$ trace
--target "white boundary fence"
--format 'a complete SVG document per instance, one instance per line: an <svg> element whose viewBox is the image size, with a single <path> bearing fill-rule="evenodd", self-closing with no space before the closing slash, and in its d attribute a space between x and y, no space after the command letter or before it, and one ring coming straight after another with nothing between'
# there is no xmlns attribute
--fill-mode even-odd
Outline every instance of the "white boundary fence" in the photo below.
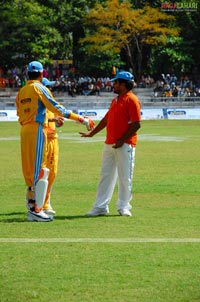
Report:
<svg viewBox="0 0 200 302"><path fill-rule="evenodd" d="M173 97L166 97L144 96L137 94L141 102L141 114L143 120L154 119L200 119L200 97L181 97L177 98ZM92 119L97 120L101 119L109 108L111 101L115 95L115 94L111 92L106 92L108 93L103 93L99 96L78 96L73 98L68 96L67 94L55 94L56 100L62 104L67 108L82 115L86 115L91 117ZM15 121L17 120L15 104L15 100L16 92L12 94L0 94L0 121Z"/></svg>
<svg viewBox="0 0 200 302"><path fill-rule="evenodd" d="M142 120L156 120L160 119L179 120L186 120L191 119L195 120L200 119L200 108L168 108L164 107L166 108L159 108L143 109L141 110L141 114ZM89 116L91 119L96 120L100 120L105 114L107 110L108 109L80 109L75 111L81 115ZM16 114L16 110L14 109L12 110L6 109L4 110L0 110L0 121L17 121L18 119Z"/></svg>

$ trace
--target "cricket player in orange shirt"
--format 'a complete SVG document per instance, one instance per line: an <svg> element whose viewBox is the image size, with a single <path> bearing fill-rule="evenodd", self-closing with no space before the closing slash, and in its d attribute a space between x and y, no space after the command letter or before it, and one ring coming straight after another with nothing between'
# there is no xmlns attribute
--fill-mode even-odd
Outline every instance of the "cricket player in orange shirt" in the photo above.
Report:
<svg viewBox="0 0 200 302"><path fill-rule="evenodd" d="M49 169L47 167L47 130L44 126L46 115L46 109L54 113L55 115L78 121L86 126L89 131L94 127L94 122L91 120L78 115L67 109L56 101L48 89L41 83L43 76L43 67L41 63L37 61L33 61L28 64L28 73L29 79L24 87L21 88L18 93L16 99L16 105L17 113L21 127L20 135L21 139L21 151L22 169L26 185L27 185L27 196L29 208L28 213L28 221L38 221L45 222L52 221L53 217L48 215L42 210L45 201L48 184Z"/></svg>
<svg viewBox="0 0 200 302"><path fill-rule="evenodd" d="M126 216L132 216L131 209L132 207L130 203L132 199L132 182L135 158L135 152L137 141L137 132L141 126L140 123L141 118L140 113L140 103L138 99L132 92L133 86L133 75L129 72L121 71L110 81L114 81L114 92L118 94L118 96L112 100L111 106L105 116L91 132L87 133L80 132L82 137L92 137L106 127L106 138L104 148L102 161L101 176L97 191L96 199L91 210L85 216L102 216L109 213L109 203L112 197L115 185L118 177L118 193L117 208L119 215Z"/></svg>

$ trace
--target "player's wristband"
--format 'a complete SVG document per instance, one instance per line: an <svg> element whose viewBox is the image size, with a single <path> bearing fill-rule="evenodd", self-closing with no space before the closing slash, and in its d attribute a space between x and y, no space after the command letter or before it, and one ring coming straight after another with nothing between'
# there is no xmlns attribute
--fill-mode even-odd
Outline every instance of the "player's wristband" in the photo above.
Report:
<svg viewBox="0 0 200 302"><path fill-rule="evenodd" d="M81 116L72 112L71 112L69 116L69 119L73 120L78 121L81 123L85 122L84 121L84 118Z"/></svg>

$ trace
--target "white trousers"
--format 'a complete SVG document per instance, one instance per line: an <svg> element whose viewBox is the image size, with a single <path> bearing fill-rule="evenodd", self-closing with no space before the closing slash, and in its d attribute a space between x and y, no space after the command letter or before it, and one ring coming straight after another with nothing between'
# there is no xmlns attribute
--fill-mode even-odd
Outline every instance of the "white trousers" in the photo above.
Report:
<svg viewBox="0 0 200 302"><path fill-rule="evenodd" d="M132 183L134 167L135 157L135 147L125 144L120 148L112 148L112 145L105 144L104 147L102 161L101 176L97 191L96 200L94 204L94 207L106 209L108 210L108 205L112 197L116 182L118 177L118 192L117 209L130 209L133 207L129 204L132 198Z"/></svg>

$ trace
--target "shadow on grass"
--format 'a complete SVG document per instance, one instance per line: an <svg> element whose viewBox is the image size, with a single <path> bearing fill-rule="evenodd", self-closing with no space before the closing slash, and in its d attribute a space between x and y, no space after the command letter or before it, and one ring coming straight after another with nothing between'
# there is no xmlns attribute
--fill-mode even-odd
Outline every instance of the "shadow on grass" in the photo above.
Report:
<svg viewBox="0 0 200 302"><path fill-rule="evenodd" d="M22 215L24 215L24 212L12 212L10 213L1 213L0 216L0 222L7 223L22 222L27 222L27 218L25 217L21 218L19 217L15 217L17 214L17 216Z"/></svg>
<svg viewBox="0 0 200 302"><path fill-rule="evenodd" d="M17 214L17 216L22 215L24 216L24 212L12 212L10 213L6 213L2 214L1 212L0 217L0 222L5 223L25 222L29 222L27 220L27 217L19 218L21 217L16 217ZM77 215L55 216L54 218L55 222L57 220L66 220L83 219L101 219L106 218L106 219L114 217L119 217L119 215L117 214L115 215L111 215L101 216L91 217L83 215Z"/></svg>
<svg viewBox="0 0 200 302"><path fill-rule="evenodd" d="M27 222L28 222L27 219L28 218L11 218L7 219L0 219L0 224L1 222L4 223L11 223L22 222L20 223L24 222L22 223Z"/></svg>
<svg viewBox="0 0 200 302"><path fill-rule="evenodd" d="M25 213L23 212L12 212L10 213L0 213L0 216L7 216L20 215Z"/></svg>
<svg viewBox="0 0 200 302"><path fill-rule="evenodd" d="M119 217L119 215L117 214L115 215L111 215L101 216L91 217L83 215L76 215L68 216L70 215L66 216L55 216L55 218L53 219L58 220L66 220L81 219L96 219L94 218L98 219L101 218L99 219L106 218Z"/></svg>

